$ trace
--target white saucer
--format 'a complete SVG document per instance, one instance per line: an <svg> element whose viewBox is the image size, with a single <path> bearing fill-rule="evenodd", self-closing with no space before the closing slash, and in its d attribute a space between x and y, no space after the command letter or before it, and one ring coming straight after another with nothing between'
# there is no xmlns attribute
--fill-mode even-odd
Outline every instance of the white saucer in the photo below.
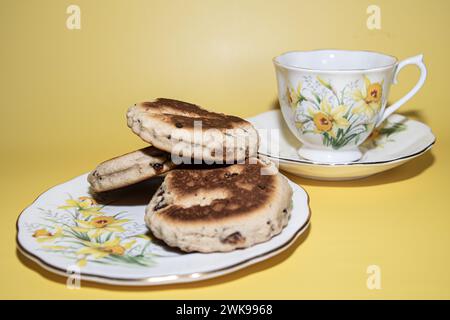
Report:
<svg viewBox="0 0 450 320"><path fill-rule="evenodd" d="M273 160L278 161L281 169L295 175L318 180L350 180L362 178L391 169L405 163L410 160L421 155L430 149L435 141L435 137L429 127L422 123L397 114L391 115L382 126L376 137L369 138L360 148L364 156L356 162L332 164L314 162L300 157L297 152L301 144L289 130L279 110L271 110L248 119L260 132L260 144L259 153L267 156ZM270 137L266 132L271 129L279 129L279 142L271 148ZM276 148L280 150L270 150Z"/></svg>
<svg viewBox="0 0 450 320"><path fill-rule="evenodd" d="M227 274L267 259L287 249L308 228L310 216L307 193L300 187L289 180L289 183L293 189L293 207L290 220L282 232L266 242L255 245L249 248L222 253L185 253L167 246L162 242L151 238L144 223L145 208L161 181L157 179L152 179L137 185L102 196L102 201L94 202L89 194L89 185L86 179L87 175L83 175L54 187L39 196L36 201L23 211L17 222L17 239L18 249L27 257L49 271L66 277L78 274L82 280L118 285L145 286L197 281ZM98 227L94 219L110 222L106 226Z"/></svg>

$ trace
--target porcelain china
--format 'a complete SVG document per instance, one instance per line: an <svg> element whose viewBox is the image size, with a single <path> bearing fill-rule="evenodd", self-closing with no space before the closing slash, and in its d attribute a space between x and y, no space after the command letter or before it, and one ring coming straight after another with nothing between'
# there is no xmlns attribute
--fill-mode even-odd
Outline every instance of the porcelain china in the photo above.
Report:
<svg viewBox="0 0 450 320"><path fill-rule="evenodd" d="M282 113L291 132L303 143L297 152L304 158L316 161L332 163L347 162L358 160L363 156L359 147L382 122L419 91L426 79L426 69L421 55L398 62L395 57L375 52L338 50L318 50L316 51L295 51L286 53L274 58L278 87L278 95ZM395 83L400 70L407 65L415 65L422 71L418 82L405 96L386 108L391 82Z"/></svg>
<svg viewBox="0 0 450 320"><path fill-rule="evenodd" d="M80 274L81 279L117 285L154 285L195 281L220 276L269 258L285 250L307 229L310 217L307 194L301 187L289 181L294 191L292 214L288 224L281 233L270 240L248 248L225 253L185 253L167 246L160 241L153 239L144 223L145 208L154 192L161 183L161 179L154 179L126 189L109 193L100 199L94 199L89 193L89 186L86 180L87 175L83 175L54 187L44 193L30 206L23 211L17 222L17 241L19 250L27 257L31 259L47 270L65 276L75 272Z"/></svg>
<svg viewBox="0 0 450 320"><path fill-rule="evenodd" d="M399 166L424 153L431 148L435 141L435 137L429 127L422 123L397 114L392 115L378 128L372 134L361 146L362 156L359 161L336 164L332 164L310 161L299 156L297 150L301 147L301 143L295 138L288 128L279 110L271 110L248 119L260 132L260 146L259 153L267 156L278 163L281 169L295 175L320 180L349 180L363 178Z"/></svg>

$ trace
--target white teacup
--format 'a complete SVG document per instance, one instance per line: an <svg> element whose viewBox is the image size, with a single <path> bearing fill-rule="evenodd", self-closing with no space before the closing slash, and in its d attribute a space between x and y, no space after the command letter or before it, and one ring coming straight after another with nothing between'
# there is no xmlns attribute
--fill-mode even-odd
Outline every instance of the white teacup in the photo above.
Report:
<svg viewBox="0 0 450 320"><path fill-rule="evenodd" d="M285 53L273 59L277 75L279 100L283 116L293 134L303 143L298 152L304 158L318 162L334 163L356 161L362 156L358 146L365 141L372 131L409 99L416 94L425 82L427 73L422 54L399 62L395 57L375 52L336 50L318 50L316 51L295 51ZM397 75L402 68L410 64L417 65L421 72L419 80L412 90L399 100L386 108L391 82L396 83Z"/></svg>

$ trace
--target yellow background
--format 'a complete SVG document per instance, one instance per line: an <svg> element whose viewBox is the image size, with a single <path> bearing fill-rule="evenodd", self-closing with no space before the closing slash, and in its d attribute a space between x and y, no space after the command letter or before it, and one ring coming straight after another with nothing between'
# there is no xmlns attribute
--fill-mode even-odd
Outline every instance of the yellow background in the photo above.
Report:
<svg viewBox="0 0 450 320"><path fill-rule="evenodd" d="M1 110L0 119L1 159L0 298L144 298L148 299L231 298L450 298L450 245L449 174L450 152L449 121L450 117L449 60L450 0L338 1L253 1L215 0L203 1L47 0L35 1L1 0L0 15L1 52L0 69ZM15 222L19 212L46 189L92 169L98 162L143 146L143 142L127 129L124 111L133 103L159 96L176 98L197 103L213 110L248 117L276 107L276 85L271 58L284 51L317 48L363 49L380 51L404 58L423 53L429 72L428 81L416 97L401 109L402 113L429 124L438 138L432 151L399 168L364 180L349 182L318 182L289 176L309 192L312 221L311 230L289 250L274 258L230 275L193 284L146 288L111 287L83 282L80 290L66 290L65 279L43 271L17 254L15 243ZM392 88L391 102L401 97L417 80L418 71L411 67L401 73L399 85ZM366 7L371 4L380 5L382 14L382 30L372 32L366 28ZM66 8L72 2L81 6L81 30L67 30L66 25ZM382 273L382 290L368 290L366 268L372 264L380 265Z"/></svg>

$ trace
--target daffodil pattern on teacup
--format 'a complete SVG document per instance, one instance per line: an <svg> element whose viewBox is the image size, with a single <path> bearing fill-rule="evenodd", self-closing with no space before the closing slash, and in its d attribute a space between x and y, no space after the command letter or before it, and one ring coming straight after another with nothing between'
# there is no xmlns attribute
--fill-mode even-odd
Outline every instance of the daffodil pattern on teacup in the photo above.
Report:
<svg viewBox="0 0 450 320"><path fill-rule="evenodd" d="M353 97L356 102L356 106L352 110L353 113L358 114L364 113L371 119L379 111L381 107L382 87L382 83L373 83L369 80L367 76L364 76L364 80L365 84L362 90L358 89L354 90Z"/></svg>
<svg viewBox="0 0 450 320"><path fill-rule="evenodd" d="M288 87L288 90L287 95L290 106L295 110L296 106L304 100L304 97L302 97L301 92L301 83L299 83L296 90L293 89Z"/></svg>
<svg viewBox="0 0 450 320"><path fill-rule="evenodd" d="M366 75L362 79L351 82L344 86L342 90L338 92L328 80L320 77L306 76L303 80L296 84L296 88L288 86L287 95L287 100L295 116L295 125L302 134L321 134L323 145L338 149L350 144L356 144L367 137L373 126L374 121L383 103L383 83L373 82Z"/></svg>
<svg viewBox="0 0 450 320"><path fill-rule="evenodd" d="M63 255L68 258L75 260L78 265L82 267L89 263L114 264L122 264L147 267L154 264L154 255L147 250L152 241L146 234L146 226L126 218L126 212L111 214L104 212L105 206L99 204L93 199L89 197L81 197L66 200L64 205L58 207L54 210L42 210L42 223L34 224L30 230L32 237L41 245L41 249L50 252Z"/></svg>

